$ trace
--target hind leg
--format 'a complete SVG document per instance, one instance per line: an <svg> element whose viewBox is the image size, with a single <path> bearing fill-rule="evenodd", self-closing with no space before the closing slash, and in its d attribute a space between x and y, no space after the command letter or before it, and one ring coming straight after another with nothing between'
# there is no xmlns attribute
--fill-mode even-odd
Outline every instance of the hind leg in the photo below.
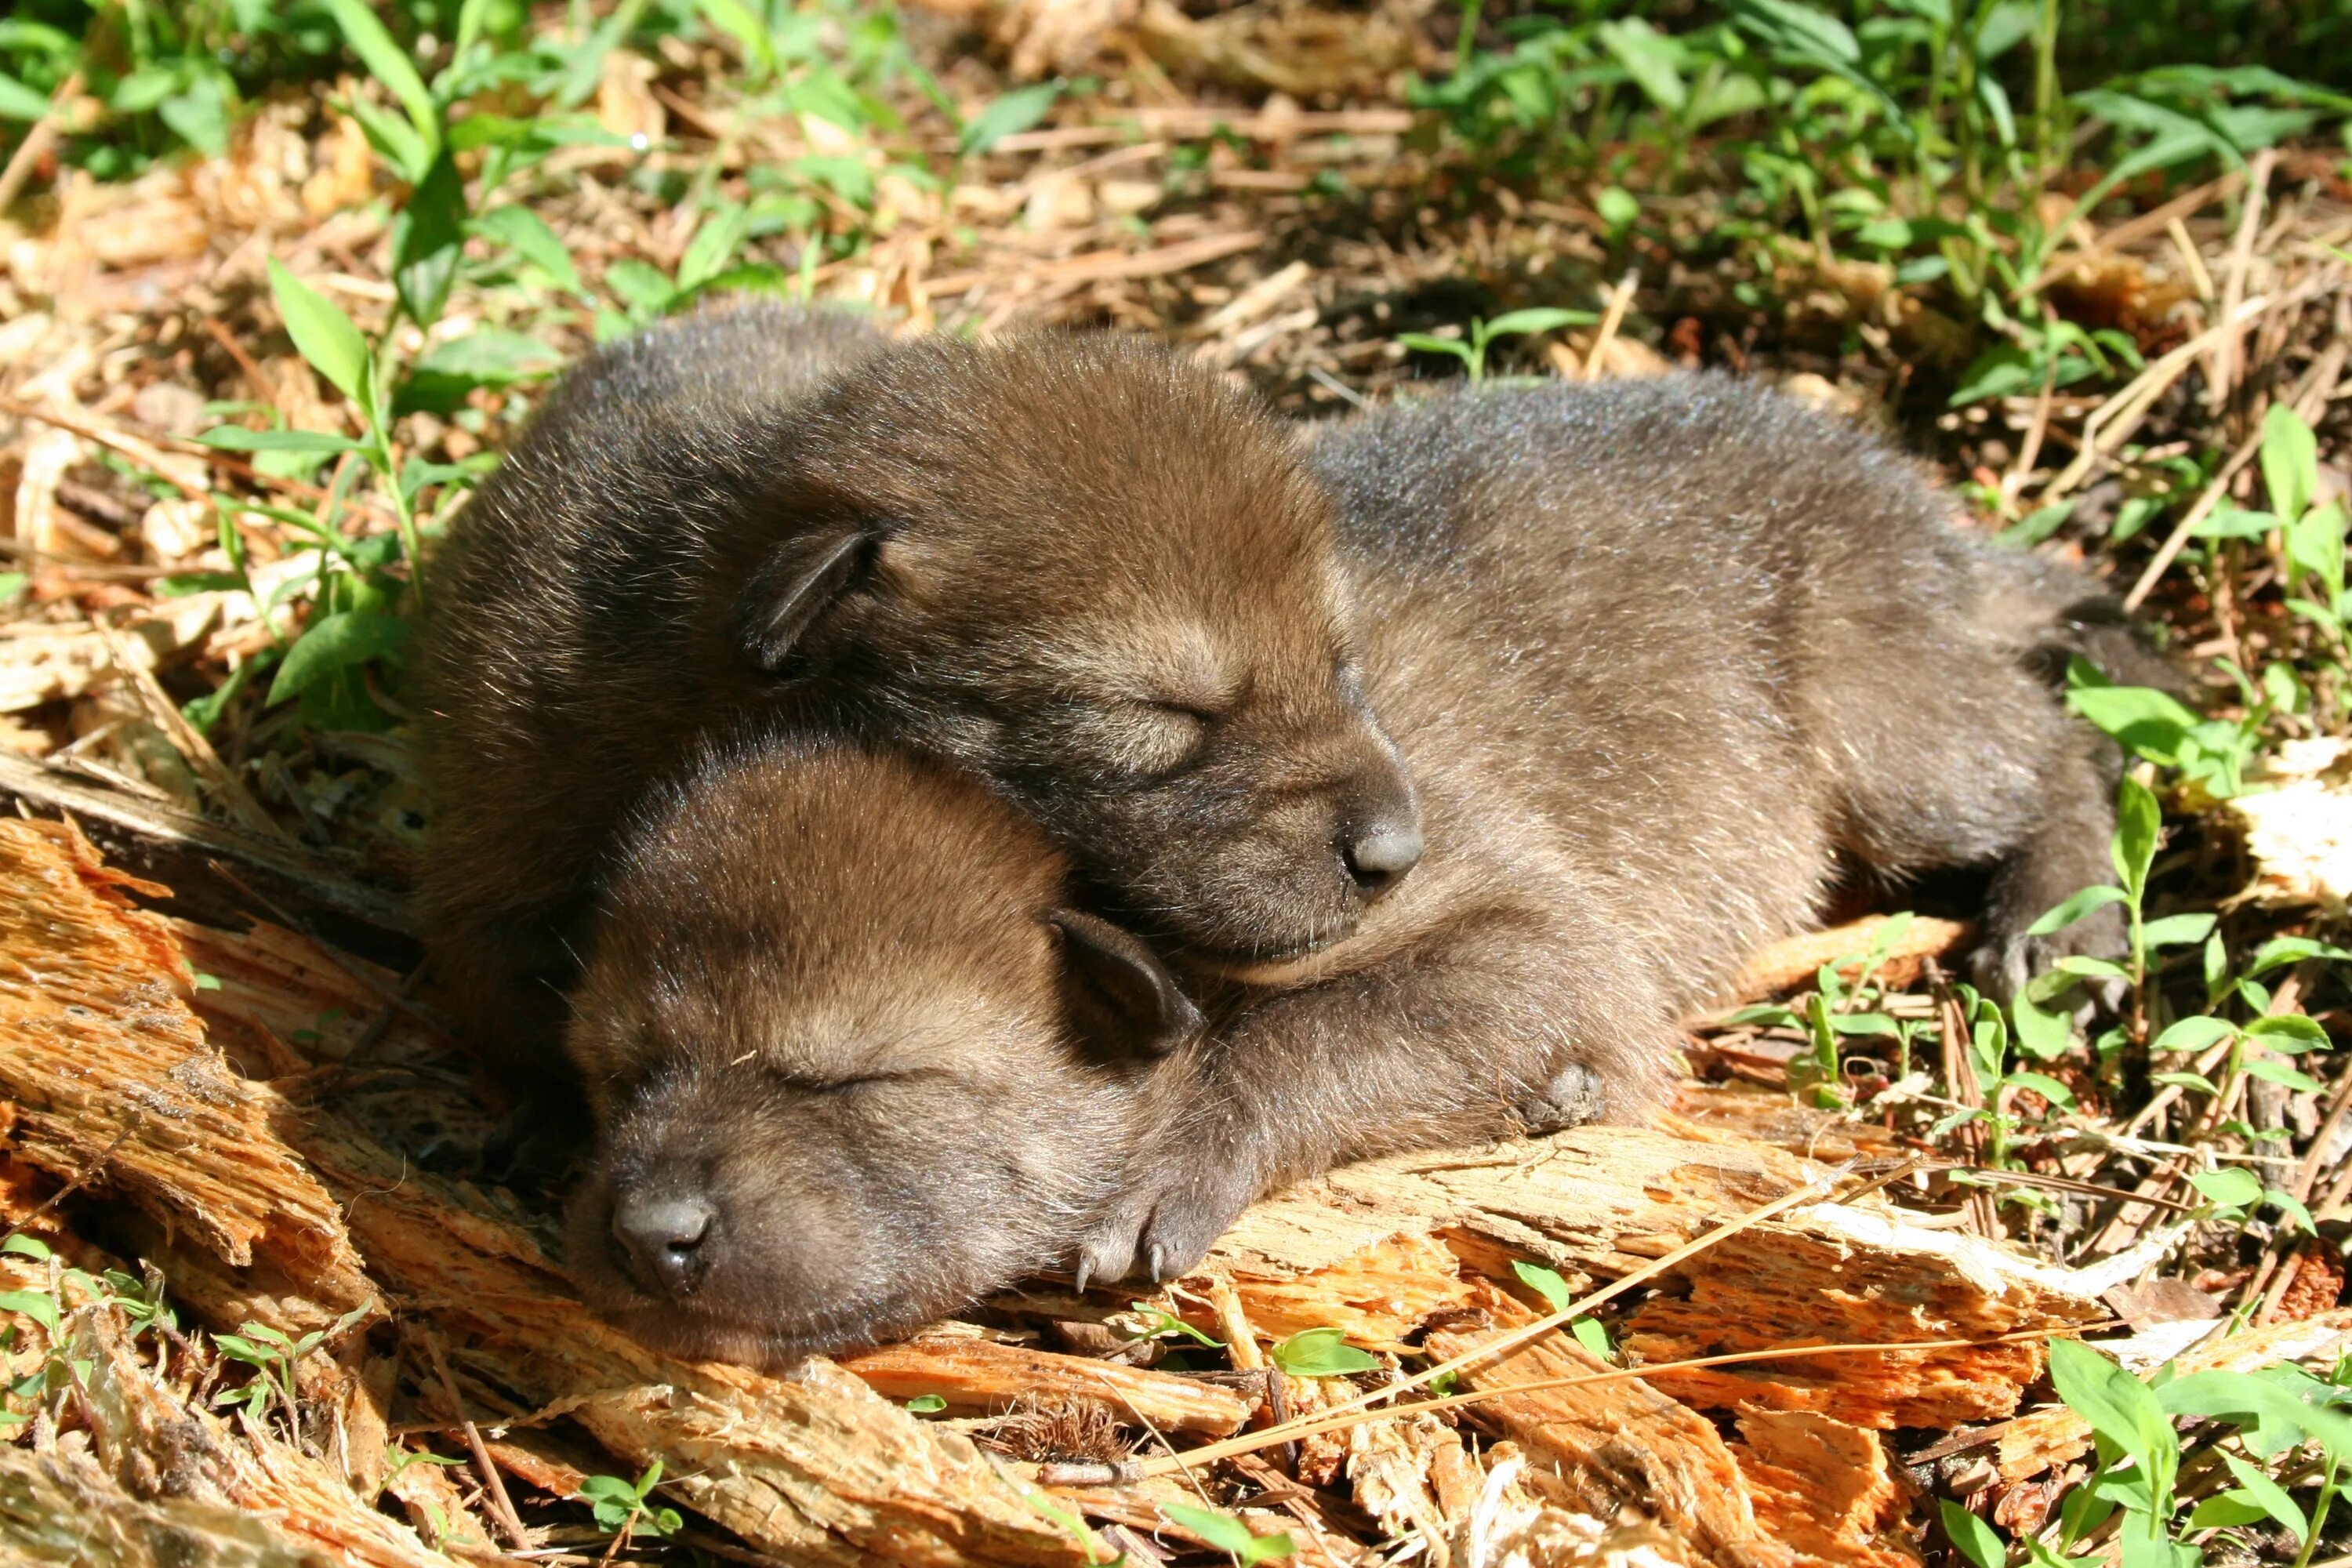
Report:
<svg viewBox="0 0 2352 1568"><path fill-rule="evenodd" d="M1831 661L1837 677L1814 688L1813 731L1838 800L1840 842L1871 868L1895 876L1936 867L1981 865L1994 868L1983 942L1970 962L1979 987L2004 1002L2032 974L2067 953L2119 958L2126 947L2125 920L2112 905L2060 932L2034 938L2027 931L2043 913L2084 887L2114 880L2107 852L2114 827L2111 779L2098 759L2104 742L2064 711L2057 698L1990 639L1968 635L1920 637L1874 637Z"/></svg>

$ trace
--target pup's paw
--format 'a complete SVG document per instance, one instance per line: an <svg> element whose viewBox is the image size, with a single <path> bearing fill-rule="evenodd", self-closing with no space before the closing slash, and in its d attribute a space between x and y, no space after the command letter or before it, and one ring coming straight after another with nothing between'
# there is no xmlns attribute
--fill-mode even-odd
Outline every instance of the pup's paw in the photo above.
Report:
<svg viewBox="0 0 2352 1568"><path fill-rule="evenodd" d="M1602 1078L1591 1068L1580 1063L1567 1066L1541 1089L1533 1092L1517 1106L1517 1114L1528 1132L1535 1135L1557 1131L1599 1120L1606 1110L1607 1096Z"/></svg>
<svg viewBox="0 0 2352 1568"><path fill-rule="evenodd" d="M2062 957L2077 956L2119 961L2129 952L2127 919L2120 907L2110 903L2071 925L2045 935L2031 935L2021 929L2000 935L1978 949L1970 959L1971 973L1979 991L2004 1007L2011 1004L2033 976L2050 972ZM2077 993L2099 1011L2111 1016L2120 1010L2129 992L2126 983L2115 977L2090 977L2083 981Z"/></svg>
<svg viewBox="0 0 2352 1568"><path fill-rule="evenodd" d="M1075 1266L1077 1287L1083 1291L1088 1283L1130 1279L1157 1283L1181 1277L1196 1266L1255 1194L1254 1182L1244 1172L1229 1170L1172 1172L1165 1180L1145 1181L1097 1219L1081 1239Z"/></svg>

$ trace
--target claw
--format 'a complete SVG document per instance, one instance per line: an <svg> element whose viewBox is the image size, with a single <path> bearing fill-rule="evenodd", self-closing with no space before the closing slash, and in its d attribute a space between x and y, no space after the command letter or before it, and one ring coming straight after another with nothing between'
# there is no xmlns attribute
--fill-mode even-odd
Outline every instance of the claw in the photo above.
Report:
<svg viewBox="0 0 2352 1568"><path fill-rule="evenodd" d="M1092 1265L1090 1258L1082 1253L1076 1263L1075 1273L1075 1292L1081 1296L1086 1293L1091 1278Z"/></svg>
<svg viewBox="0 0 2352 1568"><path fill-rule="evenodd" d="M1163 1249L1160 1244L1154 1242L1150 1245L1148 1251L1149 1277L1153 1283L1163 1282L1168 1276L1165 1269Z"/></svg>

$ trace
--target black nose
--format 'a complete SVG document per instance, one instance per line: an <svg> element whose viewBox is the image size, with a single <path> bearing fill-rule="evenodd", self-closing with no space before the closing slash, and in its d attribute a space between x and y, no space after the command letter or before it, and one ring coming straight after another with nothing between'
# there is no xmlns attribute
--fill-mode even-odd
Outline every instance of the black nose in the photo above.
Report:
<svg viewBox="0 0 2352 1568"><path fill-rule="evenodd" d="M707 1201L696 1196L627 1196L616 1204L611 1224L612 1235L628 1253L644 1282L655 1286L676 1297L692 1292L707 1265L706 1246L714 1213Z"/></svg>
<svg viewBox="0 0 2352 1568"><path fill-rule="evenodd" d="M1423 851L1423 837L1418 823L1410 816L1370 822L1354 830L1342 844L1342 857L1352 879L1366 897L1376 897L1389 890L1418 862Z"/></svg>

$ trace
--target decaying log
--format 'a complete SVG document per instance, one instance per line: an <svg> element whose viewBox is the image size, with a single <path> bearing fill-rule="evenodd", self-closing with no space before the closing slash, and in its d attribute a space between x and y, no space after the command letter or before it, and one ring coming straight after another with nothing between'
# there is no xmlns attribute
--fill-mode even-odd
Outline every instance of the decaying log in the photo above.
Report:
<svg viewBox="0 0 2352 1568"><path fill-rule="evenodd" d="M1841 973L1850 982L1857 976L1859 959L1868 954L1894 916L1875 915L1823 931L1803 933L1772 943L1750 957L1732 989L1740 1001L1762 1000L1811 982L1823 965L1850 959L1857 962L1841 964ZM1882 973L1895 984L1906 984L1917 975L1923 959L1942 957L1956 950L1972 935L1972 928L1964 922L1916 915L1889 949Z"/></svg>
<svg viewBox="0 0 2352 1568"><path fill-rule="evenodd" d="M116 1187L215 1242L229 1262L280 1247L323 1280L355 1280L357 1300L371 1300L358 1255L404 1307L429 1310L457 1360L533 1404L562 1406L605 1446L638 1467L661 1458L680 1498L760 1547L803 1563L1061 1565L1087 1562L1087 1548L1042 1514L963 1436L919 1421L826 1363L792 1380L660 1357L601 1321L579 1303L528 1230L468 1189L431 1178L333 1112L296 1115L268 1089L231 1076L186 1005L181 955L166 922L129 907L87 847L68 828L0 822L0 984L25 1000L24 1021L0 1018L0 1089L20 1102L16 1151L48 1169L76 1170L121 1121L108 1108L126 1099L148 1112L116 1157ZM173 1276L176 1298L217 1317L224 1291L242 1301L251 1288L235 1276L178 1270Z"/></svg>
<svg viewBox="0 0 2352 1568"><path fill-rule="evenodd" d="M1108 1405L1120 1416L1164 1430L1222 1437L1238 1430L1250 1415L1251 1402L1227 1390L1190 1379L1094 1359L1059 1354L973 1338L925 1337L844 1357L840 1365L886 1397L901 1400L936 1394L956 1412L1002 1413L1025 1396L1048 1403L1077 1401Z"/></svg>
<svg viewBox="0 0 2352 1568"><path fill-rule="evenodd" d="M1801 1561L1790 1547L1771 1539L1758 1520L1740 1466L1712 1423L1636 1379L1505 1394L1477 1407L1530 1455L1528 1482L1537 1494L1574 1511L1608 1518L1629 1507L1655 1519L1702 1561L1724 1568L1792 1568ZM1478 1390L1505 1389L1606 1370L1605 1364L1565 1334L1553 1331L1463 1371L1463 1383ZM1496 1321L1496 1330L1468 1332L1438 1330L1429 1337L1430 1351L1446 1360L1475 1352L1505 1331L1534 1321L1534 1312L1503 1292L1486 1286L1477 1302Z"/></svg>
<svg viewBox="0 0 2352 1568"><path fill-rule="evenodd" d="M1742 1439L1730 1446L1748 1487L1755 1517L1769 1534L1803 1557L1823 1562L1908 1568L1918 1561L1904 1543L1889 1543L1889 1534L1906 1514L1911 1497L1877 1434L1811 1412L1754 1412L1742 1415L1737 1425Z"/></svg>
<svg viewBox="0 0 2352 1568"><path fill-rule="evenodd" d="M87 1458L0 1447L0 1557L13 1563L79 1568L85 1564L106 1564L108 1568L179 1568L200 1563L208 1568L338 1568L332 1557L297 1545L249 1513L173 1497L145 1502L117 1484Z"/></svg>
<svg viewBox="0 0 2352 1568"><path fill-rule="evenodd" d="M292 1110L275 1091L237 1076L209 1040L187 1002L193 982L167 921L133 907L125 890L163 891L110 872L71 826L0 819L0 1097L15 1108L6 1133L8 1155L67 1181L94 1176L95 1189L121 1194L159 1226L196 1241L215 1263L242 1270L255 1265L301 1288L286 1295L282 1327L315 1327L374 1299L334 1201L282 1140Z"/></svg>
<svg viewBox="0 0 2352 1568"><path fill-rule="evenodd" d="M415 928L399 899L352 879L343 868L289 843L268 840L0 750L0 797L12 797L42 813L61 813L87 827L112 861L169 884L173 897L203 918L230 922L249 910L250 898L224 884L209 862L216 859L232 864L259 890L288 908L320 910L377 931L413 936Z"/></svg>
<svg viewBox="0 0 2352 1568"><path fill-rule="evenodd" d="M1219 1245L1189 1290L1227 1276L1256 1323L1287 1321L1344 1322L1359 1286L1355 1261L1407 1237L1437 1236L1476 1271L1508 1279L1514 1258L1557 1268L1571 1286L1623 1276L1731 1217L1832 1174L1827 1167L1750 1142L1694 1142L1654 1130L1586 1127L1532 1142L1400 1156L1346 1168L1252 1208ZM1626 1344L1637 1361L1655 1362L1780 1345L1969 1339L2099 1321L2107 1315L2098 1294L2151 1260L2137 1250L2080 1274L2035 1263L1988 1241L1906 1223L1891 1205L1815 1204L1740 1233L1660 1282L1664 1289L1633 1315ZM1858 1353L1664 1376L1660 1389L1700 1406L1816 1411L1863 1426L1944 1426L2010 1414L2042 1367L2038 1346L2011 1343L1895 1356Z"/></svg>
<svg viewBox="0 0 2352 1568"><path fill-rule="evenodd" d="M235 1433L223 1416L176 1395L147 1370L132 1349L124 1324L110 1307L80 1309L61 1329L68 1354L88 1364L91 1442L97 1459L117 1482L141 1494L168 1493L210 1506L232 1508L269 1523L276 1533L345 1568L443 1568L444 1560L423 1545L414 1533L370 1507L352 1491L340 1469L279 1439L245 1412Z"/></svg>

